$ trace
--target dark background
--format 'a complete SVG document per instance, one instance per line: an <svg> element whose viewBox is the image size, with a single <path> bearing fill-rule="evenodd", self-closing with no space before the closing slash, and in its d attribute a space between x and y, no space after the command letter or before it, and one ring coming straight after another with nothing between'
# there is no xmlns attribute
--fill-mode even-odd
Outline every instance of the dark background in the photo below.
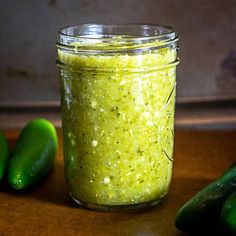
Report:
<svg viewBox="0 0 236 236"><path fill-rule="evenodd" d="M59 101L57 66L55 65L56 51L55 45L57 29L65 26L91 22L102 23L125 23L140 22L169 25L174 27L180 36L179 46L180 50L179 55L181 62L178 68L178 99L185 97L198 97L201 101L206 95L215 99L225 97L236 97L236 0L200 0L196 1L186 0L112 0L108 1L74 0L1 0L0 16L1 32L0 43L1 47L0 62L0 102L4 103L13 102L38 101Z"/></svg>

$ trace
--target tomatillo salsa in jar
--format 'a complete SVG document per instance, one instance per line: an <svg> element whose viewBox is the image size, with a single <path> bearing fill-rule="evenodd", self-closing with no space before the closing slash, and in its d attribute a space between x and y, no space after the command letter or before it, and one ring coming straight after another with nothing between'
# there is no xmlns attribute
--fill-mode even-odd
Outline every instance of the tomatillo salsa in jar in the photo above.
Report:
<svg viewBox="0 0 236 236"><path fill-rule="evenodd" d="M176 88L177 43L178 37L172 28L158 25L110 25L85 24L60 29L57 45L58 53L57 63L60 70L60 82L65 176L72 198L83 207L98 210L132 210L154 206L167 194L171 179L172 171L174 132L174 112Z"/></svg>

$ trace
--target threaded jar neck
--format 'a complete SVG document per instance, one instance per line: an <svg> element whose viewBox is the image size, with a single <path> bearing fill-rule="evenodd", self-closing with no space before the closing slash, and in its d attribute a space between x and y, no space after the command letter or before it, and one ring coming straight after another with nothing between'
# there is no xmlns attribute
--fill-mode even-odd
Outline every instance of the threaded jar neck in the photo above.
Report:
<svg viewBox="0 0 236 236"><path fill-rule="evenodd" d="M126 56L134 56L131 63L124 67L134 68L142 70L166 66L176 66L178 63L177 52L177 45L178 37L175 31L171 27L158 25L131 24L117 25L85 24L74 26L64 28L58 31L58 39L57 43L58 53L58 58L57 62L59 66L79 66L77 62L73 65L76 60L68 60L77 56L81 57L92 56L103 58L106 65L104 68L105 70L108 65L112 66L112 63L106 63L106 61L115 56L120 57L123 62ZM157 63L153 60L149 60L148 54L156 54ZM90 67L89 63L80 67ZM124 69L122 63L120 68ZM160 57L160 63L158 61Z"/></svg>

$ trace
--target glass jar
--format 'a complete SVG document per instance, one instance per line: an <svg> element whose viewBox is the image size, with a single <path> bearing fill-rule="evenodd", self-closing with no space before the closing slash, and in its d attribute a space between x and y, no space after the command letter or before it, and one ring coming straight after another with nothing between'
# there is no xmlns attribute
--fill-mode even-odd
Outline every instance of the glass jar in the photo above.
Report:
<svg viewBox="0 0 236 236"><path fill-rule="evenodd" d="M172 171L174 131L174 111L176 88L177 43L178 37L172 28L158 25L109 25L86 24L64 28L60 30L57 44L58 54L57 62L60 69L60 80L62 119L65 177L70 189L71 197L80 205L86 208L98 210L132 210L151 207L158 204L168 191L171 179Z"/></svg>

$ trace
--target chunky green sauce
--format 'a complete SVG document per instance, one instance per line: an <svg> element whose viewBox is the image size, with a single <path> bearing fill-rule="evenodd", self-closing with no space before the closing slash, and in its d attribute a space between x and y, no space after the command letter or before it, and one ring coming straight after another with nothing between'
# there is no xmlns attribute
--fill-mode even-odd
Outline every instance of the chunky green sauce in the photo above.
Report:
<svg viewBox="0 0 236 236"><path fill-rule="evenodd" d="M163 68L168 63L175 61L176 57L176 49L164 48L151 53L131 55L127 54L109 55L89 55L75 54L59 50L58 60L71 67L61 67L62 118L65 166L65 175L70 187L73 198L85 203L100 205L127 205L147 202L161 199L168 191L172 170L173 135L175 92L175 79L176 75L175 66ZM157 66L163 69L156 70Z"/></svg>

